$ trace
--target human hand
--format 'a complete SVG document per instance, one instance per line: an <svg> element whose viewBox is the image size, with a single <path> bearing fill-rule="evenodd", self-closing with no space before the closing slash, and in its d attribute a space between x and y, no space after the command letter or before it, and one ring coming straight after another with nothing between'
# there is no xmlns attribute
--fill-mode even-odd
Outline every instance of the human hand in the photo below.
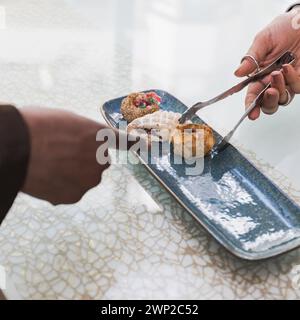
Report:
<svg viewBox="0 0 300 320"><path fill-rule="evenodd" d="M260 68L264 68L270 64L286 51L292 51L298 58L293 65L284 65L282 71L276 71L261 81L249 85L245 103L247 108L264 88L271 81L272 87L266 91L261 105L256 108L249 114L249 118L253 120L259 118L261 110L266 114L274 114L278 109L280 105L284 105L290 101L296 94L300 93L300 30L293 26L296 11L291 11L278 17L255 37L254 41L247 54L253 56L259 64ZM257 66L251 58L245 58L235 73L236 76L243 77L257 71Z"/></svg>
<svg viewBox="0 0 300 320"><path fill-rule="evenodd" d="M96 122L69 112L59 110L36 108L25 108L20 111L29 129L31 140L31 152L26 181L22 191L33 196L50 202L55 205L60 204L68 204L78 202L85 193L91 188L99 184L103 173L110 165L108 150L104 150L108 160L105 164L101 165L96 161L96 154L97 150L102 143L96 141L96 136L100 129L105 129L112 130L118 140L122 134L116 131Z"/></svg>

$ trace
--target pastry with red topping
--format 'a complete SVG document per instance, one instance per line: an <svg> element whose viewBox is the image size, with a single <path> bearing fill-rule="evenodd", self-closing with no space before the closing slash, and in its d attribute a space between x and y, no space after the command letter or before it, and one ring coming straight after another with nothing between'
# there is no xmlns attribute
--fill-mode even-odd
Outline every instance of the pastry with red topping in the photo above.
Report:
<svg viewBox="0 0 300 320"><path fill-rule="evenodd" d="M161 98L154 92L147 93L132 93L122 101L121 112L125 120L131 122L136 119L140 118L146 115L151 114L155 112L160 110Z"/></svg>

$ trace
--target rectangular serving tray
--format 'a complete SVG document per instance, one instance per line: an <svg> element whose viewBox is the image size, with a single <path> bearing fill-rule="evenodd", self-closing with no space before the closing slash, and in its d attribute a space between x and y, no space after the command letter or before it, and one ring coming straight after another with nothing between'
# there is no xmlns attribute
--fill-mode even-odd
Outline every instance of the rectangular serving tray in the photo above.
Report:
<svg viewBox="0 0 300 320"><path fill-rule="evenodd" d="M192 216L226 248L235 255L241 258L249 260L259 260L269 258L287 252L300 246L300 207L290 199L251 163L231 144L227 149L214 158L206 157L204 161L204 172L197 176L186 175L186 164L174 164L171 154L162 154L156 157L154 163L149 161L141 156L137 155L149 171ZM119 123L123 118L120 112L121 101L126 97L122 97L107 102L100 108L105 120L111 127L118 128ZM144 92L154 91L162 97L161 109L164 110L182 113L188 108L173 96L163 90L149 90ZM199 117L195 116L192 122L199 123L204 123ZM222 138L218 133L214 132L217 141Z"/></svg>

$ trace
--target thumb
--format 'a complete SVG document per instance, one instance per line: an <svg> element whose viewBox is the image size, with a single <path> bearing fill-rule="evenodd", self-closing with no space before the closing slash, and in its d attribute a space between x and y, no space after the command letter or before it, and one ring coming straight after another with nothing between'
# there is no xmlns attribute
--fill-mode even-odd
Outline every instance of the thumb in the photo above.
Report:
<svg viewBox="0 0 300 320"><path fill-rule="evenodd" d="M256 71L257 71L257 66L251 58L246 57L241 63L237 70L234 72L235 76L240 77L248 76L249 75Z"/></svg>
<svg viewBox="0 0 300 320"><path fill-rule="evenodd" d="M264 34L266 33L259 33L255 38L253 42L253 43L248 51L247 55L251 56L256 59L259 65L263 65L265 59L269 50L269 46L270 46L268 39L268 37ZM251 57L245 57L238 68L235 72L236 77L243 77L248 75L256 71L257 71L257 65Z"/></svg>

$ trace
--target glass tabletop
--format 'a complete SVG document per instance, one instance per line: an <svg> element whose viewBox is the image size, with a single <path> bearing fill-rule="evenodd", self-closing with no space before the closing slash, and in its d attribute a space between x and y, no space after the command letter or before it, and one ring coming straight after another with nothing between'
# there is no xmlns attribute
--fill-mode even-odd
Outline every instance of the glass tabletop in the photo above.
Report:
<svg viewBox="0 0 300 320"><path fill-rule="evenodd" d="M115 165L106 172L101 185L91 191L76 205L54 207L47 203L20 194L0 229L0 264L5 269L8 285L5 293L8 298L35 299L126 299L130 298L147 299L243 299L300 298L299 271L300 249L268 261L246 262L232 256L198 225L141 165ZM101 121L99 108L105 101L136 91L155 88L166 90L188 105L212 97L237 82L233 72L247 50L254 35L266 24L289 5L290 1L258 0L227 1L165 0L142 1L124 0L60 0L22 1L10 0L1 2L0 15L2 20L0 34L2 46L0 52L1 100L17 104L64 108ZM300 99L296 98L292 105L271 117L264 116L257 122L246 121L237 133L233 142L240 151L300 205L299 137ZM244 94L238 94L201 112L200 116L222 134L229 131L243 112Z"/></svg>

